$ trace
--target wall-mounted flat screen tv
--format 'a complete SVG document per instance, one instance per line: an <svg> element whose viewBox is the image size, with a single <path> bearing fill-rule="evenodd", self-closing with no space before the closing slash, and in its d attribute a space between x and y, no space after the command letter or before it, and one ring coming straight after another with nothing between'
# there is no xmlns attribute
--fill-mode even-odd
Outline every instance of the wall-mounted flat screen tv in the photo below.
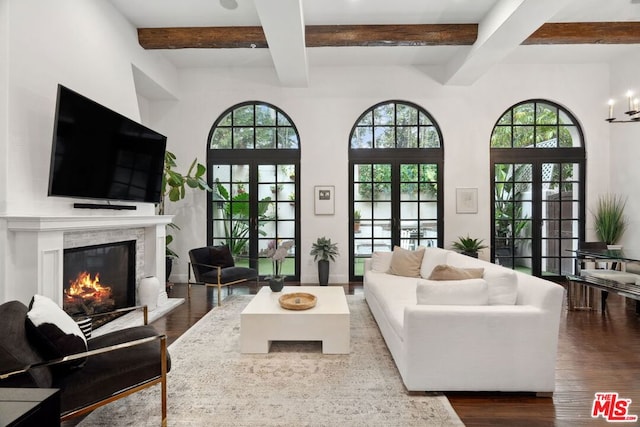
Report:
<svg viewBox="0 0 640 427"><path fill-rule="evenodd" d="M51 196L159 203L162 196L161 190L166 142L166 137L59 84L58 89L53 138L48 195Z"/></svg>

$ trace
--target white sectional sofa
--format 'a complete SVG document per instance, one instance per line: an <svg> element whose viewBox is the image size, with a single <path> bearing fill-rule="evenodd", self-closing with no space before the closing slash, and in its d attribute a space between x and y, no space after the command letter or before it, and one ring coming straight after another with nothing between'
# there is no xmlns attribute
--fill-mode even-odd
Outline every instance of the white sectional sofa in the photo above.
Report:
<svg viewBox="0 0 640 427"><path fill-rule="evenodd" d="M418 277L408 277L390 273L403 255L417 255L396 247L393 252L376 252L366 261L363 287L366 300L398 368L406 388L410 391L479 391L534 392L544 396L554 392L555 384L555 371L559 326L564 290L561 285L440 248L424 248L424 255L420 262ZM444 265L466 268L481 268L482 279L442 281L427 280L436 266Z"/></svg>

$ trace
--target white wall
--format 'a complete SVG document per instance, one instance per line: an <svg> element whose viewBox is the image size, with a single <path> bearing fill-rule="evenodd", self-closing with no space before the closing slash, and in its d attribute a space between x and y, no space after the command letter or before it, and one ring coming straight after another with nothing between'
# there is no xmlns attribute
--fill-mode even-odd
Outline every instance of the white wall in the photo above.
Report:
<svg viewBox="0 0 640 427"><path fill-rule="evenodd" d="M176 71L156 53L144 51L138 44L136 31L107 1L63 0L52 2L41 0L8 0L8 36L2 40L8 40L8 121L7 156L2 157L11 183L6 190L6 205L0 214L14 215L47 214L79 214L72 210L72 200L47 197L48 178L57 84L62 84L110 108L135 120L141 120L132 70L133 64L155 78L159 83L171 87ZM153 205L142 204L139 209L153 214Z"/></svg>
<svg viewBox="0 0 640 427"><path fill-rule="evenodd" d="M151 102L150 121L153 127L167 135L169 148L175 152L184 168L196 156L203 161L206 157L206 141L211 125L224 110L237 103L250 100L266 101L284 110L296 124L301 138L301 248L297 248L302 257L301 281L317 282L317 268L308 254L312 243L318 236L326 236L337 242L342 254L331 270L331 281L345 283L348 279L348 138L351 128L361 113L378 102L392 99L407 100L422 106L434 116L443 133L445 156L445 247L458 236L469 234L490 241L490 208L489 139L494 124L504 111L517 102L533 98L543 98L562 104L577 117L583 127L588 151L588 190L605 190L608 179L608 149L609 125L602 119L609 94L609 71L606 65L499 65L471 87L445 87L416 67L311 68L309 89L280 88L271 69L208 70L204 69L180 70L179 77L182 88L180 102ZM186 200L169 206L169 213L174 213L182 231L177 235L176 248L182 257L174 268L175 280L186 278L187 250L206 243L206 222L205 193L190 193ZM336 212L334 216L314 216L312 196L314 185L336 185ZM474 215L455 213L455 187L477 187L479 191L479 213Z"/></svg>
<svg viewBox="0 0 640 427"><path fill-rule="evenodd" d="M9 14L8 1L0 0L0 214L6 211L6 206L8 182L8 129L7 125L8 121L8 61L9 27L8 22ZM7 268L7 233L4 221L0 220L0 281L4 279ZM2 292L3 286L0 282L0 301L4 301Z"/></svg>
<svg viewBox="0 0 640 427"><path fill-rule="evenodd" d="M610 146L611 168L610 191L628 197L626 214L630 222L628 230L624 235L621 242L629 253L640 254L640 189L638 185L640 181L640 168L638 162L638 154L640 150L640 122L636 123L610 124L611 140ZM617 100L615 107L616 117L622 119L627 116L622 113L627 110L627 101L625 94L630 90L634 93L634 97L640 97L640 78L638 74L640 67L640 48L635 55L629 55L613 64L611 70L611 86L610 97Z"/></svg>
<svg viewBox="0 0 640 427"><path fill-rule="evenodd" d="M136 29L117 12L108 1L66 0L0 0L0 302L13 295L6 288L21 285L12 282L8 270L15 271L16 261L15 234L7 230L6 216L61 216L122 215L122 212L73 210L73 199L47 197L48 179L57 86L60 83L116 111L136 120L140 118L133 67L154 80L155 85L170 93L177 93L175 68L155 52L144 51L138 44ZM127 215L152 215L155 211L153 205L140 203L137 210Z"/></svg>

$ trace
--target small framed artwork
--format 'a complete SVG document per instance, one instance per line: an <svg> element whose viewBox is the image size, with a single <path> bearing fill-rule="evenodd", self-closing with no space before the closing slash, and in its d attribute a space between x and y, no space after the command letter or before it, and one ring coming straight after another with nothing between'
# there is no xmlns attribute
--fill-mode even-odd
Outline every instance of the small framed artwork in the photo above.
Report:
<svg viewBox="0 0 640 427"><path fill-rule="evenodd" d="M335 186L314 186L314 199L315 215L334 215L335 199Z"/></svg>
<svg viewBox="0 0 640 427"><path fill-rule="evenodd" d="M461 213L478 213L478 201L477 197L478 193L478 188L456 188L456 212L460 214Z"/></svg>

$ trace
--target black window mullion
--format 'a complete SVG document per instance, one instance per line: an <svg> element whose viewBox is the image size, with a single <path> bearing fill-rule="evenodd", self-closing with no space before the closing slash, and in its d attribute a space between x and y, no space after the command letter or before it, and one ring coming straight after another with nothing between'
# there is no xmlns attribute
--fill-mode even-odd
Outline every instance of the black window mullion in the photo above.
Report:
<svg viewBox="0 0 640 427"><path fill-rule="evenodd" d="M401 162L397 161L390 162L391 166L391 197L392 201L391 210L392 232L392 246L400 246L401 215L400 208L401 203L400 200L400 180L401 182L400 166Z"/></svg>
<svg viewBox="0 0 640 427"><path fill-rule="evenodd" d="M542 254L542 223L543 219L542 204L542 169L543 161L538 161L531 163L532 167L532 208L531 235L532 243L532 270L535 272L541 272L542 260L540 256L535 256L535 254Z"/></svg>

